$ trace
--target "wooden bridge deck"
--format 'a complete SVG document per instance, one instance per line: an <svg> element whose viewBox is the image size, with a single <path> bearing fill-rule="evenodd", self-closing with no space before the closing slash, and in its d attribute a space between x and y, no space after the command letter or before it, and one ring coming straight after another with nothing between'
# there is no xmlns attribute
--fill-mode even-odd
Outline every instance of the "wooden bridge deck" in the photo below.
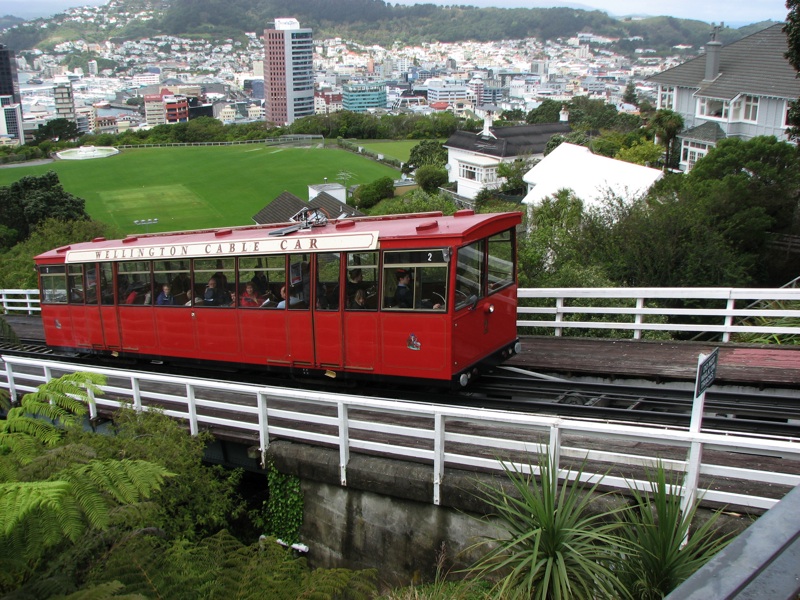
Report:
<svg viewBox="0 0 800 600"><path fill-rule="evenodd" d="M737 345L696 342L666 342L631 340L614 340L571 337L540 337L522 337L522 352L505 364L533 371L552 374L595 375L616 378L642 378L657 381L695 381L699 353L708 355L716 346L720 348L716 379L717 383L794 387L800 387L800 346Z"/></svg>

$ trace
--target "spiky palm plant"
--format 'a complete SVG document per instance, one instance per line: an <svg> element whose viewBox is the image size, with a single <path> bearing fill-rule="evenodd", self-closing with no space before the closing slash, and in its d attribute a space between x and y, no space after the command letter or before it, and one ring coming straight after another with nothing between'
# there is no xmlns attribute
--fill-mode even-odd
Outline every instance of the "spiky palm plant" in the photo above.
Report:
<svg viewBox="0 0 800 600"><path fill-rule="evenodd" d="M616 571L617 575L634 597L644 600L660 600L702 566L731 540L731 534L722 534L713 530L721 512L717 512L700 526L692 530L692 524L696 514L697 504L682 512L680 507L682 486L677 481L678 474L669 479L663 465L659 465L654 472L647 472L650 488L649 493L639 491L631 485L634 504L630 510L620 514L622 526L620 533L627 541L629 550L620 556Z"/></svg>
<svg viewBox="0 0 800 600"><path fill-rule="evenodd" d="M492 590L494 597L504 599L570 600L629 597L611 567L619 549L625 547L625 540L615 534L620 524L613 518L623 507L593 513L590 505L596 498L598 481L588 487L581 484L583 466L574 472L566 471L563 482L559 482L559 474L546 457L539 461L539 479L513 465L504 464L505 473L512 485L511 491L487 485L482 486L484 499L493 507L499 526L508 534L481 542L472 549L482 545L489 551L470 570L479 577L498 579Z"/></svg>

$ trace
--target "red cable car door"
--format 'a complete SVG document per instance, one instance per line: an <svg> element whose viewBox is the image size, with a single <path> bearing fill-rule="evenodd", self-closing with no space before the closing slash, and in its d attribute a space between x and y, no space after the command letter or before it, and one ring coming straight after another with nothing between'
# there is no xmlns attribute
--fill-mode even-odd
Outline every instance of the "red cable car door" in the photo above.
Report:
<svg viewBox="0 0 800 600"><path fill-rule="evenodd" d="M343 340L340 283L341 278L340 267L340 253L320 253L315 256L315 277L313 313L313 329L316 363L319 368L328 369L336 369L341 368L343 361Z"/></svg>

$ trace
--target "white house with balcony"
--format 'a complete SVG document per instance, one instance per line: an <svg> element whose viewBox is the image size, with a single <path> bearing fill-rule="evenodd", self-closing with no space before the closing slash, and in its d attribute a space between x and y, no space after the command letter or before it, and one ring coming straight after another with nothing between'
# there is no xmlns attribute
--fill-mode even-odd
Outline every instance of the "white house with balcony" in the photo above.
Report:
<svg viewBox="0 0 800 600"><path fill-rule="evenodd" d="M732 137L746 140L763 135L773 135L782 140L788 140L786 133L789 103L800 98L800 81L795 70L784 55L788 51L787 38L781 22L725 46L716 40L715 32L705 47L705 54L652 76L647 80L658 85L657 108L674 110L684 118L684 129L677 135L681 145L680 168L686 172L721 139Z"/></svg>
<svg viewBox="0 0 800 600"><path fill-rule="evenodd" d="M444 146L448 152L448 161L446 166L449 182L456 182L457 188L456 195L473 200L481 190L499 188L503 179L498 177L497 170L501 163L514 161L522 158L529 159L542 158L547 144L553 135L565 135L571 131L565 111L560 122L508 127L492 127L492 112L486 112L483 130L479 133L457 131L450 136Z"/></svg>

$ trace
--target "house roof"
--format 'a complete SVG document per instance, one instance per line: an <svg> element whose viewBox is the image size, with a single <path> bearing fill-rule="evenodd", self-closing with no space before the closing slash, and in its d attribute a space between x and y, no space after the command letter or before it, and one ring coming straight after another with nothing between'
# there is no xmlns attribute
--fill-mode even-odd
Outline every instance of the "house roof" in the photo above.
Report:
<svg viewBox="0 0 800 600"><path fill-rule="evenodd" d="M308 204L298 197L287 191L284 191L258 212L253 218L254 222L258 224L281 223L289 222L291 218L301 210L308 207Z"/></svg>
<svg viewBox="0 0 800 600"><path fill-rule="evenodd" d="M330 219L348 218L356 216L363 216L363 214L355 208L341 202L331 195L326 192L321 192L311 200L308 205L314 208L320 208L325 212Z"/></svg>
<svg viewBox="0 0 800 600"><path fill-rule="evenodd" d="M507 127L489 128L493 137L464 131L457 131L450 136L443 147L449 148L460 149L495 157L513 157L525 154L543 154L549 139L554 135L571 133L571 128L568 123L544 123L540 124Z"/></svg>
<svg viewBox="0 0 800 600"><path fill-rule="evenodd" d="M321 192L310 201L306 202L285 190L253 217L254 222L258 224L286 223L291 221L293 217L303 210L309 208L320 208L331 219L349 218L356 216L364 216L357 209L341 202L326 192Z"/></svg>
<svg viewBox="0 0 800 600"><path fill-rule="evenodd" d="M679 137L682 139L689 139L715 143L718 141L727 137L725 133L718 123L714 122L705 122L705 123L687 130L680 132Z"/></svg>
<svg viewBox="0 0 800 600"><path fill-rule="evenodd" d="M648 80L662 85L694 88L698 89L697 95L706 97L731 100L740 94L781 98L797 99L800 94L800 81L797 77L797 72L783 55L789 50L783 23L772 26L720 48L719 74L713 81L704 81L706 64L705 54L648 78Z"/></svg>
<svg viewBox="0 0 800 600"><path fill-rule="evenodd" d="M662 171L655 169L606 157L592 154L588 148L564 142L522 176L525 182L534 186L523 200L523 204L537 204L547 197L555 194L562 189L569 189L588 206L597 204L610 193L625 199L632 199L645 193L663 175Z"/></svg>

